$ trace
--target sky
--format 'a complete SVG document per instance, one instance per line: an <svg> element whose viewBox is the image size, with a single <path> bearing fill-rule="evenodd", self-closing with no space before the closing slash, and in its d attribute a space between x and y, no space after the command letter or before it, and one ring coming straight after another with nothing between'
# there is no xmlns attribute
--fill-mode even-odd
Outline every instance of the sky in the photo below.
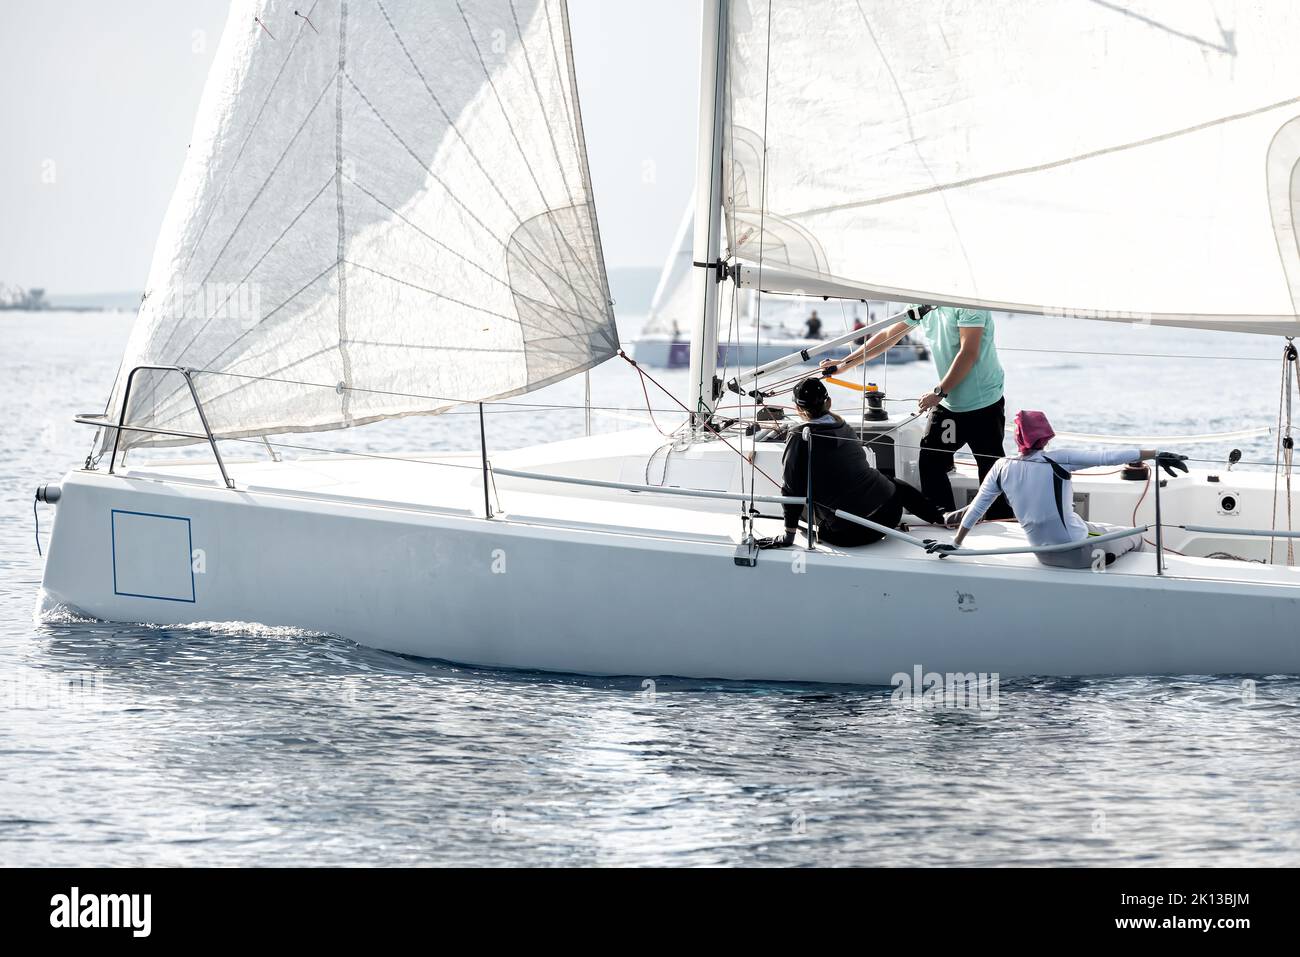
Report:
<svg viewBox="0 0 1300 957"><path fill-rule="evenodd" d="M0 1L0 285L46 288L54 296L138 290L144 288L157 234L182 165L207 71L228 14L225 0L62 0L46 3ZM697 0L569 0L571 26L593 185L608 267L657 267L663 262L691 190L696 132L699 10Z"/></svg>

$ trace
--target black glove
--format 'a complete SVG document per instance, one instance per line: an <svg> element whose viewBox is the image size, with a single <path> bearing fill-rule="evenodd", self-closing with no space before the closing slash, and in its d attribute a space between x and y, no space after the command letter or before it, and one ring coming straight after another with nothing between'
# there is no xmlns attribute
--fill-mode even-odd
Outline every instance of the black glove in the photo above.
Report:
<svg viewBox="0 0 1300 957"><path fill-rule="evenodd" d="M781 536L777 536L764 538L756 538L755 543L756 547L761 550L790 547L794 543L795 535L795 531L788 529Z"/></svg>
<svg viewBox="0 0 1300 957"><path fill-rule="evenodd" d="M1185 473L1189 472L1186 464L1187 456L1171 452L1161 451L1156 454L1154 461L1156 465L1164 469L1170 477L1176 477L1176 470Z"/></svg>
<svg viewBox="0 0 1300 957"><path fill-rule="evenodd" d="M953 544L929 539L925 539L924 543L928 554L937 555L941 555L951 553L959 550L959 547Z"/></svg>

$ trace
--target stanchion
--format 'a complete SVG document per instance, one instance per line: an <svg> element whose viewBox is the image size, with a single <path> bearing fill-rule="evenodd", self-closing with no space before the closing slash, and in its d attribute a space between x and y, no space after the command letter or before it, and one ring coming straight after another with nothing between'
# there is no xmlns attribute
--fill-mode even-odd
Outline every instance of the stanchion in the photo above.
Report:
<svg viewBox="0 0 1300 957"><path fill-rule="evenodd" d="M478 406L480 426L480 443L483 478L483 486L485 513L485 518L489 519L493 517L490 501L490 480L486 448L485 425L485 420L483 403L479 402Z"/></svg>
<svg viewBox="0 0 1300 957"><path fill-rule="evenodd" d="M1164 569L1163 537L1161 505L1161 488L1164 482L1160 477L1158 464L1153 463L1151 467L1155 486L1155 519L1156 553L1157 575L1162 577Z"/></svg>
<svg viewBox="0 0 1300 957"><path fill-rule="evenodd" d="M812 432L811 427L805 426L803 430L803 438L807 445L806 511L807 535L807 549L811 551L814 547L814 514L812 457L813 453Z"/></svg>

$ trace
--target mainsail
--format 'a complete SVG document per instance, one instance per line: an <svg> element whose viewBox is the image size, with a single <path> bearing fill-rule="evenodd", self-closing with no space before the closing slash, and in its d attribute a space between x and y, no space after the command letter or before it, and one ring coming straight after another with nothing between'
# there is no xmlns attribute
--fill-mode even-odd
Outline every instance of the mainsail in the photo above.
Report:
<svg viewBox="0 0 1300 957"><path fill-rule="evenodd" d="M1251 0L1187 3L1122 0L955 0L942 4L849 0L735 0L730 10L725 185L729 241L737 259L764 266L764 288L867 296L1292 335L1298 334L1300 259L1296 246L1295 128L1282 132L1300 113L1299 4Z"/></svg>
<svg viewBox="0 0 1300 957"><path fill-rule="evenodd" d="M323 430L523 393L592 367L619 348L592 200L564 0L383 0L355 2L252 0L234 4L202 101L188 158L159 241L146 293L108 410L116 417L129 370L144 363L193 367L209 423L218 437ZM150 429L193 429L194 403L179 375L137 376L127 421ZM122 446L176 440L129 431Z"/></svg>

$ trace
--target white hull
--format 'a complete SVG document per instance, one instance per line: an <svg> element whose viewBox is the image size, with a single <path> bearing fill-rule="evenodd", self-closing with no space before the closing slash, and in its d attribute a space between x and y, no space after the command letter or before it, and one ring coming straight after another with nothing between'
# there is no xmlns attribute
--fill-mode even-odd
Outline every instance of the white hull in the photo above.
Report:
<svg viewBox="0 0 1300 957"><path fill-rule="evenodd" d="M594 674L888 684L898 671L995 672L1004 675L1300 673L1300 572L1287 567L1169 555L1167 576L1156 577L1152 552L1130 554L1104 573L1045 568L1030 555L937 560L903 543L888 541L860 549L763 552L755 568L732 562L740 531L735 504L497 478L502 515L486 520L474 457L442 460L459 468L350 459L230 463L239 490L220 488L208 463L118 473L72 471L64 481L44 577L44 602L107 620L173 623L248 621L336 634L377 649L480 666ZM646 433L624 433L493 457L502 466L626 481L645 466ZM679 453L671 469L707 487L727 487L739 473L732 452L716 445ZM1208 486L1203 475L1173 482L1164 492L1167 521L1206 520L1190 514L1228 485ZM1132 507L1143 485L1099 477L1090 495L1093 521ZM1233 474L1245 523L1267 500L1272 476ZM1169 544L1205 551L1267 547L1267 540L1202 540L1170 530ZM1019 542L1016 526L982 526L970 542L977 547ZM186 560L193 552L202 567L192 576ZM758 533L771 535L778 523L764 522Z"/></svg>

